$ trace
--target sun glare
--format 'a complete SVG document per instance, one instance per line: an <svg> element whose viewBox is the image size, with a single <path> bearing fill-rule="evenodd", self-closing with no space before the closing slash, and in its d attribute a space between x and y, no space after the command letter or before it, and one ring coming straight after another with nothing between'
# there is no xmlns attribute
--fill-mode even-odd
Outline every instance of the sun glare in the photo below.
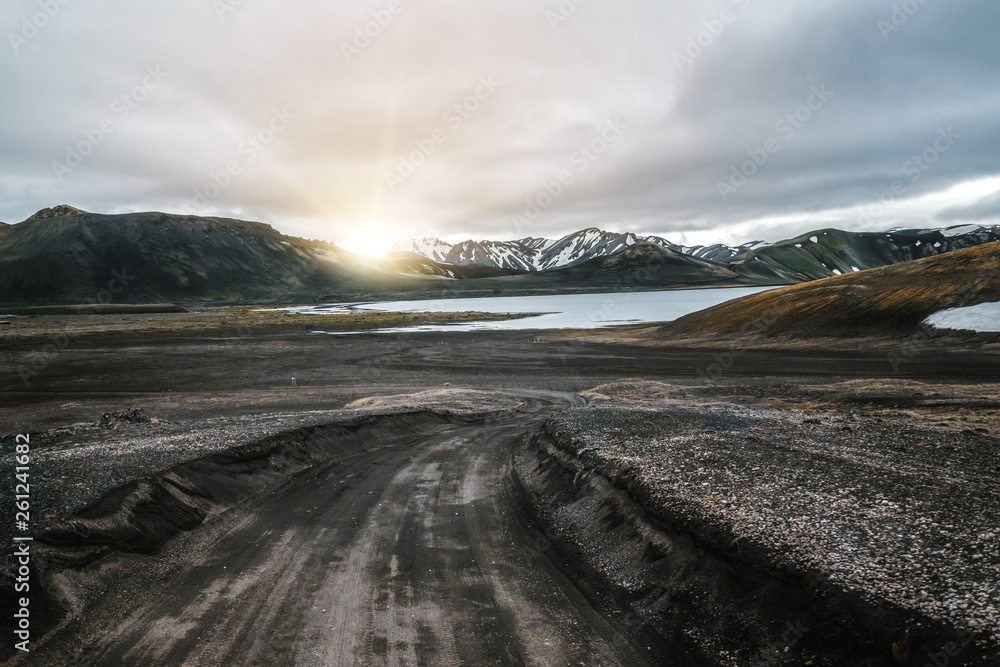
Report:
<svg viewBox="0 0 1000 667"><path fill-rule="evenodd" d="M334 239L335 244L350 251L367 256L379 256L400 239L395 237L393 232L386 226L361 224Z"/></svg>

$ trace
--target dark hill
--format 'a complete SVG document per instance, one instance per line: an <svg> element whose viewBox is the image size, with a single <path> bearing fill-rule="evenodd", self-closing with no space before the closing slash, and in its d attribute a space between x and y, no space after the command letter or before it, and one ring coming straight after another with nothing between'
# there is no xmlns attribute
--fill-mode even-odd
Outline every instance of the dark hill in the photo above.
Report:
<svg viewBox="0 0 1000 667"><path fill-rule="evenodd" d="M251 302L306 299L353 290L361 284L394 287L399 278L363 265L355 256L331 244L285 236L266 224L236 220L150 213L115 215L71 213L39 215L21 223L0 228L0 305L25 306L83 303L161 303Z"/></svg>

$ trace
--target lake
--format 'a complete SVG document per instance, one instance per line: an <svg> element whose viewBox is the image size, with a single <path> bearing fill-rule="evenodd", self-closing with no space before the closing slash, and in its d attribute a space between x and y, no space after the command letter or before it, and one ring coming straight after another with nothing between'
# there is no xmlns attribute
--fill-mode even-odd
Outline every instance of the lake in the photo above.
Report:
<svg viewBox="0 0 1000 667"><path fill-rule="evenodd" d="M772 289L768 287L745 287L641 292L447 299L338 304L293 308L295 312L329 313L333 314L361 310L388 312L439 312L540 313L536 316L500 322L473 322L445 325L427 325L379 330L385 333L404 331L411 332L558 329L562 328L589 329L640 323L669 322L688 314L734 299Z"/></svg>

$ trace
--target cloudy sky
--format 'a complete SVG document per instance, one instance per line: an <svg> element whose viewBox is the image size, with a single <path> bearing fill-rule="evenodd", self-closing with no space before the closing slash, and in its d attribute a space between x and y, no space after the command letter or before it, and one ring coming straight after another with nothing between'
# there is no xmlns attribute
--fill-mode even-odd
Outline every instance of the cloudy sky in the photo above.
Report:
<svg viewBox="0 0 1000 667"><path fill-rule="evenodd" d="M288 233L379 249L399 238L432 235L449 240L555 236L589 226L659 234L680 242L775 240L826 225L858 230L1000 221L1000 4L993 0L707 0L384 0L351 2L251 0L7 0L0 11L0 74L6 91L0 117L0 221L17 222L43 207L65 202L97 213L152 210L261 219Z"/></svg>

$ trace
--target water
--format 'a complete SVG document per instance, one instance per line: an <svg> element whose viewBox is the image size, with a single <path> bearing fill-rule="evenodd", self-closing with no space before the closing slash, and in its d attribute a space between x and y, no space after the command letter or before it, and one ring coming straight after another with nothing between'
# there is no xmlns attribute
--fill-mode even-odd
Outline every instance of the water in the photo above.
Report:
<svg viewBox="0 0 1000 667"><path fill-rule="evenodd" d="M386 332L520 330L547 329L590 329L629 324L667 322L691 313L738 298L771 289L766 287L749 287L616 293L447 299L328 305L294 308L296 312L330 313L334 314L360 310L388 312L467 312L472 311L503 314L541 313L537 316L500 322L471 322L443 325L425 325L380 330ZM353 332L328 332L333 333L357 333Z"/></svg>

